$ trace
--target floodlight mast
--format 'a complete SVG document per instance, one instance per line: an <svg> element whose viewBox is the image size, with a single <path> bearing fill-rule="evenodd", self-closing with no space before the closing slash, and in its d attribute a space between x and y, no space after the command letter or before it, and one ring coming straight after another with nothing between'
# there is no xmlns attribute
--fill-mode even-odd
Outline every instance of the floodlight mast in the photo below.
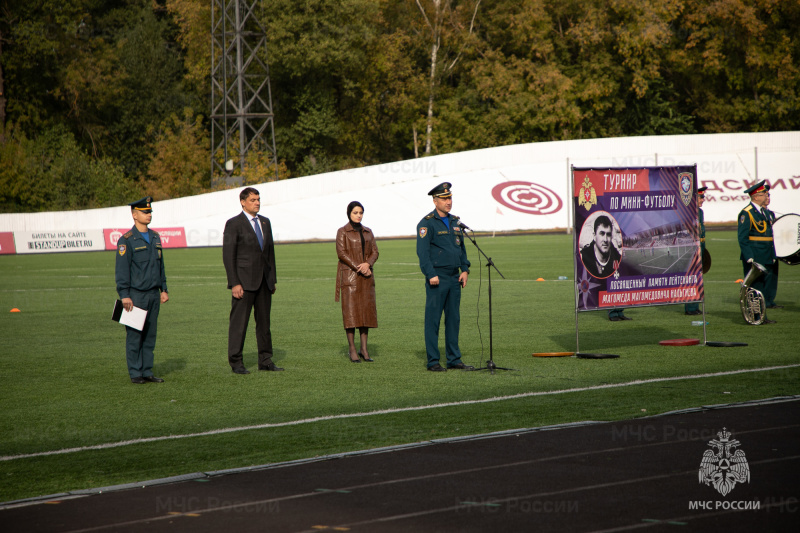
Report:
<svg viewBox="0 0 800 533"><path fill-rule="evenodd" d="M267 58L266 31L256 15L257 0L212 0L211 39L212 70L211 81L211 181L242 175L249 151L257 151L267 154L277 177L277 157L275 145L274 122ZM233 161L234 169L226 168L227 161Z"/></svg>

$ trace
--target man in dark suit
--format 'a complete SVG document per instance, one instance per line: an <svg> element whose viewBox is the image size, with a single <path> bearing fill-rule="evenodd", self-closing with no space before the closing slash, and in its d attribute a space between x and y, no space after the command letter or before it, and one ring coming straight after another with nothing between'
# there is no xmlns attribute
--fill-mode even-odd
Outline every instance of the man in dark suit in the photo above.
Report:
<svg viewBox="0 0 800 533"><path fill-rule="evenodd" d="M272 361L273 352L270 325L271 298L276 289L276 274L273 238L269 219L258 214L260 207L260 194L255 188L247 187L239 194L243 213L226 221L223 238L223 261L227 275L228 287L233 292L229 326L228 359L233 372L239 374L249 374L243 363L242 352L251 311L255 308L255 315L259 370L282 371Z"/></svg>

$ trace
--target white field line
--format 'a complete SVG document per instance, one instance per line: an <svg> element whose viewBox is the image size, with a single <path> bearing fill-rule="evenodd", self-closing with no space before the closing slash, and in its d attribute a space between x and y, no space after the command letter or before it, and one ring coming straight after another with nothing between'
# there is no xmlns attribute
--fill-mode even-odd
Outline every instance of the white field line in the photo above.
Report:
<svg viewBox="0 0 800 533"><path fill-rule="evenodd" d="M0 289L0 293L38 293L84 291L89 289L96 290L96 286L83 287L26 289ZM384 275L380 279L386 281L396 281L421 283L420 272L413 272L411 273L402 273L391 275ZM549 279L542 281L535 279L501 279L494 282L501 283L566 283L572 280L565 280ZM335 280L335 277L313 278L292 278L282 277L280 282L292 283L314 281L322 281L326 282ZM213 286L220 286L225 282L215 278L215 281L200 283L182 283L181 286L188 287ZM742 285L733 281L718 281L704 280L704 284ZM790 280L780 280L781 285L792 284L798 284L800 281ZM664 304L667 305L676 305L674 304Z"/></svg>
<svg viewBox="0 0 800 533"><path fill-rule="evenodd" d="M237 432L290 426L335 420L435 409L443 407L460 406L534 397L608 389L674 381L698 379L786 369L800 367L799 363L795 364L692 375L647 379L614 384L609 384L549 391L533 392L475 400L452 402L412 407L386 409L367 412L325 416L277 423L271 423L231 428L225 428L203 432L178 435L173 435L136 439L95 445L18 455L0 456L0 461L7 461L37 457L58 455L95 450L102 450L131 445L189 438L210 436Z"/></svg>

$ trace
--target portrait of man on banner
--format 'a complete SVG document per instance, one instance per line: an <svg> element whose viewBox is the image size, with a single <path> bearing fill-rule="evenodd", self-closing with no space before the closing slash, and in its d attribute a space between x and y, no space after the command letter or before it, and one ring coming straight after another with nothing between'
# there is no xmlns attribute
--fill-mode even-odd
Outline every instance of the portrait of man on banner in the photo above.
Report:
<svg viewBox="0 0 800 533"><path fill-rule="evenodd" d="M603 279L609 277L619 268L622 257L622 240L619 225L612 215L604 211L598 211L589 216L584 224L579 237L580 253L581 262L588 273L594 278Z"/></svg>

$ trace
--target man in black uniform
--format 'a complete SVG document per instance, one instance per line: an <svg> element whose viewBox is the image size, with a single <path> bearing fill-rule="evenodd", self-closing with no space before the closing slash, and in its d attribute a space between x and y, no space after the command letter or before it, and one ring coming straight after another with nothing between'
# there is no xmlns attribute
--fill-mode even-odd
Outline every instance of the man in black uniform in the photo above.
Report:
<svg viewBox="0 0 800 533"><path fill-rule="evenodd" d="M441 318L443 311L445 316L445 340L447 368L473 371L474 367L466 365L461 361L461 354L458 344L461 290L467 283L470 263L467 259L462 229L458 224L460 218L449 214L452 207L451 184L444 182L427 193L433 197L435 209L421 220L417 227L417 252L421 270L426 279L425 338L428 371L447 371L440 364L440 351L438 345L438 337Z"/></svg>
<svg viewBox="0 0 800 533"><path fill-rule="evenodd" d="M154 353L157 331L157 320L161 304L169 301L160 237L158 233L148 228L152 218L151 198L149 196L130 204L134 227L118 239L115 272L116 286L123 308L130 312L134 306L147 310L147 316L142 331L127 326L126 352L127 364L131 381L134 385L149 382L159 383L165 381L153 375Z"/></svg>

